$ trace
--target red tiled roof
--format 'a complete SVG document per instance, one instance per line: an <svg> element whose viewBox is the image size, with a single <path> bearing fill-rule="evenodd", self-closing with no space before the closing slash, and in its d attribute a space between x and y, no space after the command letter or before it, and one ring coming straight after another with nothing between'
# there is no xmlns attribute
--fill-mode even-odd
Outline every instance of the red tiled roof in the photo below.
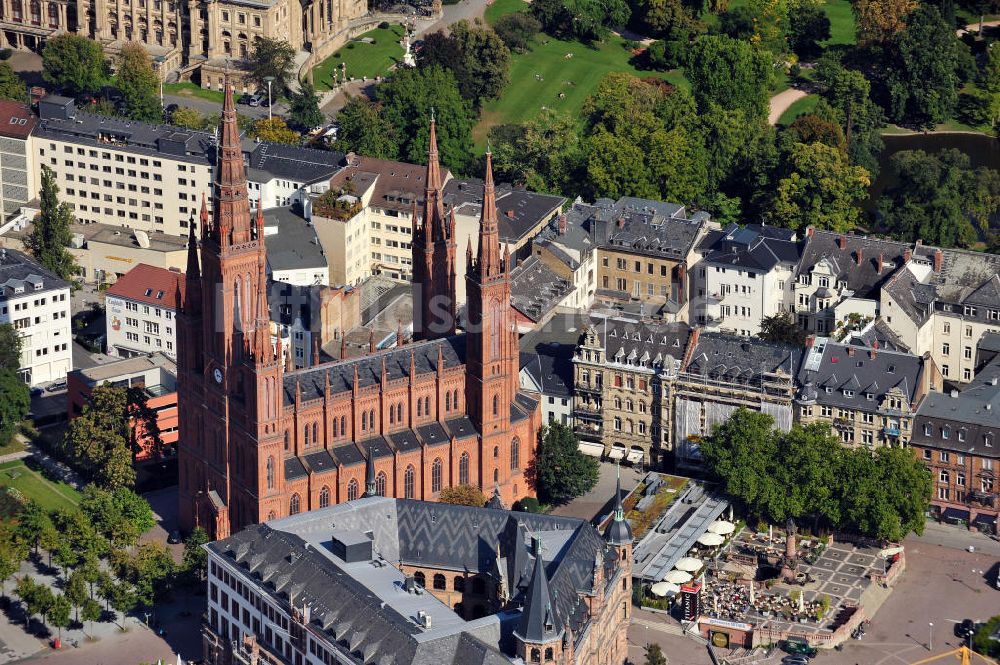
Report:
<svg viewBox="0 0 1000 665"><path fill-rule="evenodd" d="M108 295L174 310L178 309L178 292L183 296L185 285L185 274L144 264L138 264L122 277L117 280L107 291Z"/></svg>
<svg viewBox="0 0 1000 665"><path fill-rule="evenodd" d="M10 137L23 140L27 139L37 124L37 119L26 105L8 100L0 100L0 136Z"/></svg>

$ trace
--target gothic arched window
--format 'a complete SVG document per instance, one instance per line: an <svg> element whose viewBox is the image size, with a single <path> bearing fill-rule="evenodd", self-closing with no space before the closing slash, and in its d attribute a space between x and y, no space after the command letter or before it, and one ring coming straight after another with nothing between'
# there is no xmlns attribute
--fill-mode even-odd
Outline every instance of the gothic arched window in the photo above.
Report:
<svg viewBox="0 0 1000 665"><path fill-rule="evenodd" d="M414 574L414 581L420 586L425 588L426 584L425 575L422 571L416 571Z"/></svg>
<svg viewBox="0 0 1000 665"><path fill-rule="evenodd" d="M306 424L303 429L304 447L310 447L310 429L308 424Z"/></svg>
<svg viewBox="0 0 1000 665"><path fill-rule="evenodd" d="M511 470L519 470L519 453L520 444L519 439L516 437L512 440L510 456L510 466Z"/></svg>
<svg viewBox="0 0 1000 665"><path fill-rule="evenodd" d="M350 501L356 500L358 497L358 482L354 479L349 481L347 489L347 500Z"/></svg>
<svg viewBox="0 0 1000 665"><path fill-rule="evenodd" d="M498 417L499 413L499 399L498 395L493 395L493 415Z"/></svg>
<svg viewBox="0 0 1000 665"><path fill-rule="evenodd" d="M501 348L501 343L500 343L502 331L501 312L501 305L499 300L493 300L490 305L490 314L491 324L490 337L490 358L494 360L500 358Z"/></svg>
<svg viewBox="0 0 1000 665"><path fill-rule="evenodd" d="M330 491L328 487L324 486L321 490L319 494L319 507L324 508L328 507L330 503Z"/></svg>
<svg viewBox="0 0 1000 665"><path fill-rule="evenodd" d="M292 495L289 504L289 514L292 515L298 514L300 511L300 495L296 493Z"/></svg>
<svg viewBox="0 0 1000 665"><path fill-rule="evenodd" d="M413 465L408 465L404 474L404 498L410 499L414 499L414 481L415 471Z"/></svg>
<svg viewBox="0 0 1000 665"><path fill-rule="evenodd" d="M376 478L376 495L381 496L386 496L386 486L387 480L385 472L379 472Z"/></svg>
<svg viewBox="0 0 1000 665"><path fill-rule="evenodd" d="M319 441L318 432L318 424L313 422L312 429L312 439L314 445L318 445Z"/></svg>
<svg viewBox="0 0 1000 665"><path fill-rule="evenodd" d="M273 456L268 456L266 463L266 486L268 490L274 489L275 477L275 461Z"/></svg>
<svg viewBox="0 0 1000 665"><path fill-rule="evenodd" d="M440 458L435 458L432 465L432 492L438 492L441 490L442 468L442 463Z"/></svg>
<svg viewBox="0 0 1000 665"><path fill-rule="evenodd" d="M446 394L445 407L446 412L450 412L452 407L451 393L447 392Z"/></svg>
<svg viewBox="0 0 1000 665"><path fill-rule="evenodd" d="M459 463L459 485L465 485L469 484L469 457L468 453L462 453Z"/></svg>
<svg viewBox="0 0 1000 665"><path fill-rule="evenodd" d="M346 416L341 416L340 420L340 424L341 436L346 436Z"/></svg>

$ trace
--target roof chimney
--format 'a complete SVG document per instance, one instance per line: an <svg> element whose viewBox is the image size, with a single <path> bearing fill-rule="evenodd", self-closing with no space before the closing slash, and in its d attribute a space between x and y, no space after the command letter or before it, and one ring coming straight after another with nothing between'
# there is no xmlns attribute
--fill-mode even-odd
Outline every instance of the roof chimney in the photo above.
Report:
<svg viewBox="0 0 1000 665"><path fill-rule="evenodd" d="M943 256L943 252L939 249L935 249L933 256L933 268L935 273L940 273L942 269Z"/></svg>
<svg viewBox="0 0 1000 665"><path fill-rule="evenodd" d="M514 219L515 212L513 209L510 209L506 210L505 215L510 219Z"/></svg>
<svg viewBox="0 0 1000 665"><path fill-rule="evenodd" d="M558 221L558 227L559 235L565 235L567 228L567 218L565 214L560 214Z"/></svg>
<svg viewBox="0 0 1000 665"><path fill-rule="evenodd" d="M853 346L848 346L847 348L847 352L848 356L852 356L853 357L855 353L855 350Z"/></svg>
<svg viewBox="0 0 1000 665"><path fill-rule="evenodd" d="M805 340L804 344L805 348L812 348L814 345L816 337L815 335L808 335Z"/></svg>
<svg viewBox="0 0 1000 665"><path fill-rule="evenodd" d="M838 237L838 245L841 251L846 249L846 237L842 235Z"/></svg>
<svg viewBox="0 0 1000 665"><path fill-rule="evenodd" d="M862 249L859 248L855 253L856 263L859 267L862 263L863 257L863 253Z"/></svg>
<svg viewBox="0 0 1000 665"><path fill-rule="evenodd" d="M624 217L619 217L617 221L617 224L618 228L624 228L625 224L625 220Z"/></svg>
<svg viewBox="0 0 1000 665"><path fill-rule="evenodd" d="M877 357L877 353L876 349L872 348L869 352L869 358L873 360Z"/></svg>
<svg viewBox="0 0 1000 665"><path fill-rule="evenodd" d="M884 267L884 253L879 252L877 259L877 269L878 273L881 273Z"/></svg>
<svg viewBox="0 0 1000 665"><path fill-rule="evenodd" d="M806 230L806 237L813 237L815 232L815 227L811 225L809 225Z"/></svg>
<svg viewBox="0 0 1000 665"><path fill-rule="evenodd" d="M912 249L908 247L904 249L903 255L903 259L904 263L906 263L910 261L912 257Z"/></svg>

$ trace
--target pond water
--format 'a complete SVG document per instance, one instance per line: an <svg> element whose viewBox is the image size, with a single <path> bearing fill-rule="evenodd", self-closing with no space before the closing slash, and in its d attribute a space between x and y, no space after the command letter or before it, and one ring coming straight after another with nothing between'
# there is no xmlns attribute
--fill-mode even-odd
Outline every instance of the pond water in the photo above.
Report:
<svg viewBox="0 0 1000 665"><path fill-rule="evenodd" d="M882 135L885 147L880 159L880 173L870 189L870 202L875 201L885 188L893 184L895 179L889 169L889 159L895 153L904 150L923 150L927 152L935 152L950 148L958 149L970 157L972 168L983 166L1000 170L1000 140L983 134L952 132L938 132L926 134Z"/></svg>

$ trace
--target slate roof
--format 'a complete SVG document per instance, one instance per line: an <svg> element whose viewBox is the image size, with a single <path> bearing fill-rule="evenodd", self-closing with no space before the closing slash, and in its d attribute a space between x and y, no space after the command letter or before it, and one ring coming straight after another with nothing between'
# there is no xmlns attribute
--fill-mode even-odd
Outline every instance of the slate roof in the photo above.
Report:
<svg viewBox="0 0 1000 665"><path fill-rule="evenodd" d="M284 401L286 405L294 404L297 385L301 386L302 401L323 398L325 391L325 377L329 374L332 394L352 390L354 385L354 372L357 367L359 384L362 388L378 384L381 380L383 358L389 381L409 376L412 355L417 375L436 372L439 349L446 368L459 367L465 362L465 340L463 335L424 342L418 342L367 356L345 360L339 360L284 374Z"/></svg>
<svg viewBox="0 0 1000 665"><path fill-rule="evenodd" d="M0 100L0 136L22 140L26 140L35 128L38 120L27 105L9 100Z"/></svg>
<svg viewBox="0 0 1000 665"><path fill-rule="evenodd" d="M603 566L609 584L614 584L614 557L594 527L584 520L495 509L375 497L342 504L247 528L231 537L205 546L228 560L282 605L293 599L297 607L309 606L311 623L330 637L330 643L349 635L351 651L363 652L365 662L402 664L465 664L510 662L497 648L505 642L500 632L513 630L523 616L532 616L536 599L547 594L557 630L567 622L577 635L586 627L587 611L580 593L591 593L595 566ZM410 594L401 590L403 574L393 567L396 563L458 571L482 572L499 576L510 597L505 613L466 622L430 594ZM373 566L370 561L347 563L332 553L332 532L368 532L376 557L394 565ZM433 616L433 626L425 629L410 618L420 609ZM541 571L548 594L531 593L532 575ZM501 625L502 616L515 619ZM536 538L540 549L531 547Z"/></svg>
<svg viewBox="0 0 1000 665"><path fill-rule="evenodd" d="M964 390L948 394L932 392L926 396L917 411L911 439L913 445L953 451L989 458L1000 458L1000 385L1000 361L995 360L984 367Z"/></svg>
<svg viewBox="0 0 1000 665"><path fill-rule="evenodd" d="M592 219L597 210L592 206L575 202L572 207L564 211L563 215L566 219L565 230L562 234L559 230L560 222L558 215L532 240L535 246L545 248L571 269L576 270L587 255L595 249L596 245L593 235L594 226Z"/></svg>
<svg viewBox="0 0 1000 665"><path fill-rule="evenodd" d="M600 246L646 255L683 261L693 247L707 219L707 215L699 214L688 217L684 207L676 204L631 197L623 197L615 203L603 198L594 203L595 238Z"/></svg>
<svg viewBox="0 0 1000 665"><path fill-rule="evenodd" d="M499 627L495 618L468 625L428 593L417 596L401 591L396 593L407 597L390 604L383 599L402 585L403 574L387 565L375 569L369 562L346 563L331 553L329 533L321 545L280 527L281 521L249 527L229 538L205 546L235 566L281 606L308 607L311 628L326 637L326 648L338 650L345 660L404 665L491 665L510 662L490 642L498 643ZM425 629L410 618L406 608L423 606L436 617L432 629Z"/></svg>
<svg viewBox="0 0 1000 665"><path fill-rule="evenodd" d="M526 641L538 644L552 641L559 638L564 631L554 611L554 601L550 592L546 573L542 556L536 556L529 585L525 593L525 603L521 615L516 634Z"/></svg>
<svg viewBox="0 0 1000 665"><path fill-rule="evenodd" d="M911 405L915 403L924 359L913 354L882 350L863 350L851 345L840 344L825 338L817 338L802 363L798 379L801 386L799 397L801 401L851 409L877 411L886 394L897 386ZM844 391L851 391L854 395L846 395ZM870 401L867 397L868 393L874 396Z"/></svg>
<svg viewBox="0 0 1000 665"><path fill-rule="evenodd" d="M800 347L767 341L757 338L710 332L704 332L699 335L689 361L683 371L705 375L715 379L744 384L759 383L762 379L762 373L776 373L780 371L790 378L797 376L804 352Z"/></svg>
<svg viewBox="0 0 1000 665"><path fill-rule="evenodd" d="M878 289L893 272L904 264L904 251L915 249L912 244L863 236L844 234L814 229L811 236L807 234L796 274L809 274L817 264L824 260L830 262L835 277L859 298L878 298ZM915 255L927 254L928 249L917 245ZM878 257L881 253L883 257L883 270L878 271ZM839 242L843 237L845 247L841 250ZM857 263L858 252L861 252L861 265Z"/></svg>
<svg viewBox="0 0 1000 665"><path fill-rule="evenodd" d="M650 369L664 367L667 360L671 358L676 367L684 356L691 330L685 323L663 323L641 322L616 318L608 318L594 325L605 344L605 356L608 363L614 363L644 366Z"/></svg>
<svg viewBox="0 0 1000 665"><path fill-rule="evenodd" d="M917 257L905 269L898 272L885 286L885 290L914 322L922 323L936 311L946 306L957 306L972 305L978 306L977 314L966 318L986 320L986 308L1000 309L1000 256L991 254L944 248L942 252L940 273L933 269L933 255Z"/></svg>
<svg viewBox="0 0 1000 665"><path fill-rule="evenodd" d="M545 395L568 397L572 396L574 383L572 358L583 334L590 321L579 312L556 314L545 326L522 337L520 341L520 369L528 373Z"/></svg>
<svg viewBox="0 0 1000 665"><path fill-rule="evenodd" d="M9 249L0 249L0 301L23 298L30 294L38 294L54 290L59 290L69 288L70 284L36 263L24 253ZM11 319L15 318L11 311Z"/></svg>
<svg viewBox="0 0 1000 665"><path fill-rule="evenodd" d="M497 183L496 188L496 197L498 230L501 241L516 244L541 223L553 215L567 200L560 196L537 193L514 187L506 183ZM484 184L481 179L450 179L443 188L444 202L446 206L455 208L456 214L473 217L479 219L481 215Z"/></svg>
<svg viewBox="0 0 1000 665"><path fill-rule="evenodd" d="M800 245L795 239L795 233L789 230L757 225L740 226L731 224L720 232L710 234L699 246L705 253L703 261L707 263L733 266L757 272L767 273L780 263L789 266L797 265L800 257Z"/></svg>
<svg viewBox="0 0 1000 665"><path fill-rule="evenodd" d="M265 236L265 245L268 263L272 271L279 271L299 269L323 269L328 267L328 262L314 228L298 211L291 208L277 207L264 210Z"/></svg>
<svg viewBox="0 0 1000 665"><path fill-rule="evenodd" d="M510 273L511 305L526 317L535 322L539 321L560 304L573 290L573 284L558 275L536 256L532 255L528 257L514 268Z"/></svg>
<svg viewBox="0 0 1000 665"><path fill-rule="evenodd" d="M248 180L269 180L273 178L286 179L303 185L329 179L345 167L344 154L297 146L267 143L260 143L248 156Z"/></svg>

